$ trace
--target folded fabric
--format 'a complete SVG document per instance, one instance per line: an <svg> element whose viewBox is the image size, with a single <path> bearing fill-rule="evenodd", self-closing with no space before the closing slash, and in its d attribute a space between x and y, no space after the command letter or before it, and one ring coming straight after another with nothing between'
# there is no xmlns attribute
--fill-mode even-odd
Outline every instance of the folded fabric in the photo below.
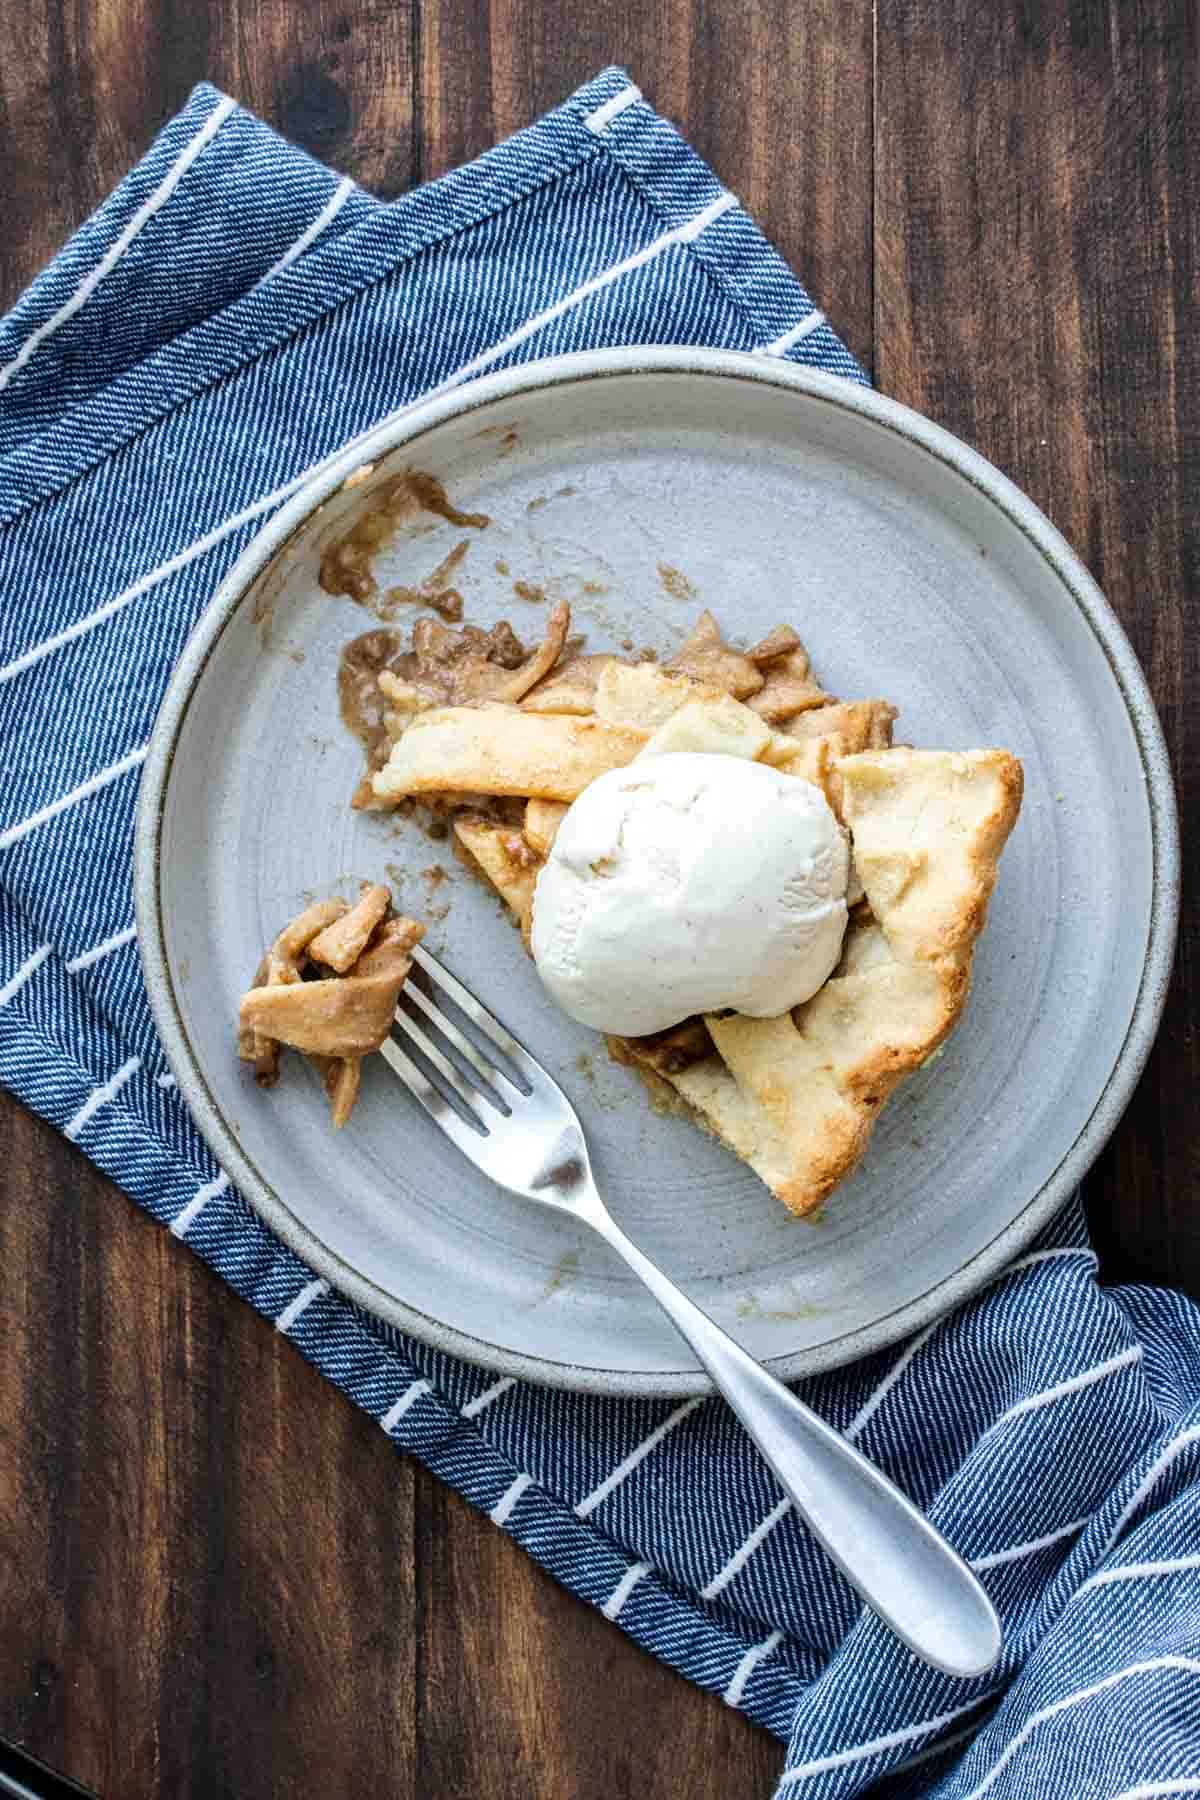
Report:
<svg viewBox="0 0 1200 1800"><path fill-rule="evenodd" d="M721 1401L605 1401L497 1379L390 1331L350 1306L270 1235L215 1164L180 1102L154 1033L139 974L130 889L131 831L139 769L164 685L201 608L254 533L323 458L433 387L561 350L680 341L785 356L862 382L862 371L739 205L619 71L607 71L542 121L463 170L386 206L323 168L205 86L0 326L0 1078L207 1261L390 1435L514 1535L546 1568L638 1641L786 1741L782 1795L1142 1796L1200 1790L1200 1314L1182 1297L1145 1288L1101 1291L1077 1206L973 1301L899 1350L803 1383L803 1395L903 1485L978 1569L1006 1625L1004 1662L985 1679L959 1683L920 1665L873 1619L813 1543Z"/></svg>

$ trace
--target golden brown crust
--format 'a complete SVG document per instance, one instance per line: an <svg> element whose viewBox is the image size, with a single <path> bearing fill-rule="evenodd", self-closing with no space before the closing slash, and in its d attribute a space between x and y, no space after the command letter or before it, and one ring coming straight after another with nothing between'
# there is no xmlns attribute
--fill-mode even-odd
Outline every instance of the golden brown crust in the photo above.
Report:
<svg viewBox="0 0 1200 1800"><path fill-rule="evenodd" d="M749 697L746 704L767 722L773 725L783 725L810 710L823 708L828 698L812 676L807 653L800 647L768 666L765 681L760 690Z"/></svg>
<svg viewBox="0 0 1200 1800"><path fill-rule="evenodd" d="M674 658L664 665L666 671L689 677L701 683L718 689L738 700L748 699L764 688L766 677L751 656L727 646L723 641L715 617L706 609L700 614L690 635Z"/></svg>
<svg viewBox="0 0 1200 1800"><path fill-rule="evenodd" d="M625 663L614 659L598 676L594 698L595 715L606 722L649 733L658 729L684 706L697 700L733 703L723 689L682 673L673 673L649 663Z"/></svg>
<svg viewBox="0 0 1200 1800"><path fill-rule="evenodd" d="M771 743L771 729L745 706L725 694L711 699L691 699L673 712L652 734L641 754L647 756L678 752L716 753L736 756L751 761L759 759Z"/></svg>
<svg viewBox="0 0 1200 1800"><path fill-rule="evenodd" d="M709 1017L706 1022L715 1045L745 1104L742 1154L791 1210L804 1213L820 1203L864 1152L873 1118L845 1092L817 1048L798 1030L790 1016L767 1020L733 1015L727 1018Z"/></svg>
<svg viewBox="0 0 1200 1800"><path fill-rule="evenodd" d="M347 911L319 932L308 944L308 957L341 974L346 973L359 957L376 928L383 920L390 909L391 900L388 888L379 884L364 884L359 900Z"/></svg>
<svg viewBox="0 0 1200 1800"><path fill-rule="evenodd" d="M586 716L530 714L514 706L437 708L419 715L398 740L384 768L373 779L374 791L384 801L449 791L489 795L505 795L570 802L599 774L630 762L645 742L646 733Z"/></svg>
<svg viewBox="0 0 1200 1800"><path fill-rule="evenodd" d="M907 959L943 957L972 946L983 927L1001 852L1020 810L1024 775L1017 759L1001 749L947 752L895 748L847 757L839 761L845 821L854 838L856 865L873 912L883 922L894 953Z"/></svg>
<svg viewBox="0 0 1200 1800"><path fill-rule="evenodd" d="M836 736L839 741L839 753L844 756L875 748L889 747L891 741L892 725L897 715L896 709L882 699L847 702L829 702L803 712L791 719L784 729L789 737L803 739Z"/></svg>
<svg viewBox="0 0 1200 1800"><path fill-rule="evenodd" d="M608 654L588 655L581 654L560 661L556 669L525 695L521 702L523 711L539 713L563 713L585 716L593 712L597 682L604 669L612 665L618 659Z"/></svg>
<svg viewBox="0 0 1200 1800"><path fill-rule="evenodd" d="M531 799L526 804L523 826L523 834L530 847L541 856L548 856L567 808L566 803Z"/></svg>

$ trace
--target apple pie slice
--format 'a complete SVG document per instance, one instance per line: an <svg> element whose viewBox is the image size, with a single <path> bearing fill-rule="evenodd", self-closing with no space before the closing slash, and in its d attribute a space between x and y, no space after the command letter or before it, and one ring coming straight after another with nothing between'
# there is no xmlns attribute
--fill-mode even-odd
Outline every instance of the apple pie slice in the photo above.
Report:
<svg viewBox="0 0 1200 1800"><path fill-rule="evenodd" d="M505 899L528 944L537 878L568 807L596 777L643 757L686 751L745 757L817 786L851 839L850 919L839 964L814 996L778 1019L714 1014L690 1019L650 1037L607 1039L611 1053L729 1145L796 1214L817 1208L862 1158L879 1110L900 1081L939 1049L961 1013L1000 855L1022 804L1022 766L1003 750L931 751L892 746L895 708L884 699L838 700L823 691L798 635L786 624L746 651L726 644L712 615L705 611L677 655L664 665L582 654L569 638L569 613L562 605L551 614L544 643L528 654L505 625L488 632L421 620L406 648L396 634L375 632L349 646L340 682L345 700L348 665L355 669L355 693L374 692L374 711L347 715L367 746L370 767L354 804L386 809L420 802L448 815L461 852Z"/></svg>

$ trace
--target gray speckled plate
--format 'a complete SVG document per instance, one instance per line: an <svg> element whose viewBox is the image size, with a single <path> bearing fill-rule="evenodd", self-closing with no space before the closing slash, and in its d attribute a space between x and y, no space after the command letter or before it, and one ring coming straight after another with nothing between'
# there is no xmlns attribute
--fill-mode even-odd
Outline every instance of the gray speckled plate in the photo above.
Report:
<svg viewBox="0 0 1200 1800"><path fill-rule="evenodd" d="M596 1391L689 1394L708 1385L647 1295L582 1228L492 1190L419 1113L377 1058L350 1129L334 1137L316 1079L294 1058L276 1091L261 1094L232 1053L231 1020L263 945L308 896L383 878L430 924L430 943L545 1061L576 1099L613 1212L633 1237L712 1314L787 1377L847 1360L916 1328L965 1295L1016 1253L1082 1174L1124 1107L1153 1036L1173 950L1178 878L1173 792L1159 729L1136 659L1101 596L1056 532L1010 484L961 444L901 407L835 379L744 356L667 349L562 358L481 381L394 419L309 483L252 543L200 622L165 699L146 768L136 849L140 941L157 1022L183 1094L223 1165L278 1232L341 1289L391 1322L494 1369ZM830 690L895 700L902 739L929 746L1006 745L1025 763L1026 806L1006 853L967 1013L944 1054L901 1089L884 1113L864 1165L813 1224L793 1219L732 1156L684 1121L655 1116L635 1078L608 1062L599 1040L555 1011L496 902L413 823L349 811L360 751L338 720L334 678L339 647L372 621L316 585L318 551L388 476L409 465L437 474L458 506L491 515L486 531L461 531L429 515L402 531L377 568L384 582L416 587L459 540L472 540L456 578L475 622L507 617L532 635L546 607L514 595L514 581L570 601L593 646L674 646L702 603L749 640L784 618L798 625ZM347 490L345 476L369 459L374 472Z"/></svg>

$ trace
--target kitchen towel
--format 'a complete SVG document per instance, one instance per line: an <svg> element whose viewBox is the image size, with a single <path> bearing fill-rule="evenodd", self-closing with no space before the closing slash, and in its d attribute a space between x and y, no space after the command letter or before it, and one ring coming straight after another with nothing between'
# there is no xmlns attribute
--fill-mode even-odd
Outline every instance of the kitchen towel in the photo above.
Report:
<svg viewBox="0 0 1200 1800"><path fill-rule="evenodd" d="M618 344L691 343L783 356L862 383L865 375L737 202L620 71L608 70L546 117L470 166L387 205L316 163L210 87L200 87L125 181L0 323L0 1077L265 1315L394 1440L490 1515L575 1593L686 1676L749 1714L787 1743L781 1795L1136 1796L1200 1791L1200 1310L1179 1296L1143 1287L1101 1291L1077 1207L971 1302L899 1349L802 1384L803 1394L910 1492L982 1575L1006 1625L1004 1663L983 1679L960 1683L921 1666L873 1619L811 1541L721 1401L598 1400L497 1379L384 1328L343 1300L268 1233L215 1164L172 1086L140 981L130 890L131 832L140 765L166 679L203 605L256 531L311 470L369 427L438 386L559 351Z"/></svg>

